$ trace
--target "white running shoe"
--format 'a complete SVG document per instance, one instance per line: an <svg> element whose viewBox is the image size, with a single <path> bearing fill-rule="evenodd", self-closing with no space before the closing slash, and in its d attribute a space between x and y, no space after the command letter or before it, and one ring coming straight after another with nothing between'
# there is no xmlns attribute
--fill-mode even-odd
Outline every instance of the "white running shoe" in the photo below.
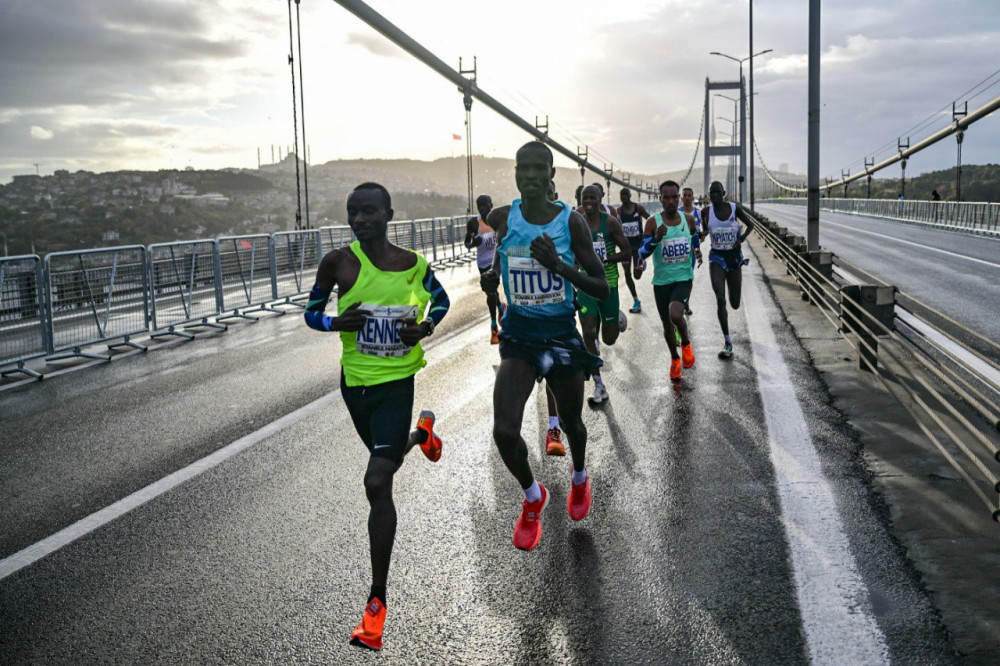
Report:
<svg viewBox="0 0 1000 666"><path fill-rule="evenodd" d="M592 396L588 398L588 402L592 405L600 405L609 400L608 394L603 384L596 384L594 391Z"/></svg>
<svg viewBox="0 0 1000 666"><path fill-rule="evenodd" d="M622 333L626 331L628 323L627 318L625 314L622 310L619 310L619 318L618 322L619 332Z"/></svg>

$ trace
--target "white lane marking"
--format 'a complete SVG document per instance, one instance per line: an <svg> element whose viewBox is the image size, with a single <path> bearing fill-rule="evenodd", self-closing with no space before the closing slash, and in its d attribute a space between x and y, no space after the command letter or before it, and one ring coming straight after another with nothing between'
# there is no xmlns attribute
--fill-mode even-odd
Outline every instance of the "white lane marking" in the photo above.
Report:
<svg viewBox="0 0 1000 666"><path fill-rule="evenodd" d="M339 388L326 395L276 420L205 457L141 489L86 517L50 536L0 561L0 580L34 563L77 539L90 533L123 515L218 465L259 442L327 407L340 392Z"/></svg>
<svg viewBox="0 0 1000 666"><path fill-rule="evenodd" d="M842 227L851 231L870 235L900 243L915 246L925 250L936 252L957 258L985 265L996 268L1000 268L1000 264L971 257L963 254L952 252L910 241L904 240L899 238L862 229L846 224L829 221L821 222L821 226L827 225Z"/></svg>
<svg viewBox="0 0 1000 666"><path fill-rule="evenodd" d="M338 388L329 393L241 438L205 457L83 518L62 530L15 553L0 561L0 581L5 578L51 554L79 538L88 534L184 483L215 467L261 441L329 406L340 393ZM425 345L425 351L468 332L486 319L479 318ZM452 344L452 350L448 350L439 358L434 358L435 363L450 355L456 346Z"/></svg>
<svg viewBox="0 0 1000 666"><path fill-rule="evenodd" d="M775 472L783 522L789 546L796 589L811 662L815 664L888 664L889 658L884 636L870 612L870 597L859 573L840 519L831 487L822 472L821 464L774 333L767 319L758 282L762 277L756 266L744 281L746 316L759 389L769 435L770 455Z"/></svg>

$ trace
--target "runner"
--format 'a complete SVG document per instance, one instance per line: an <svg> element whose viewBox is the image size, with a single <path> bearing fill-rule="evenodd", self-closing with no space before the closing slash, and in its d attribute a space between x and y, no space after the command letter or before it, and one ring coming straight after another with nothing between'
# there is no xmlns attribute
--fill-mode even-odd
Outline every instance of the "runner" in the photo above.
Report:
<svg viewBox="0 0 1000 666"><path fill-rule="evenodd" d="M546 382L545 388L548 418L549 423L546 435L546 454L552 456L565 456L565 447L562 440L562 434L559 421L557 405L551 390ZM551 180L547 194L548 201L554 202L558 200L558 195L555 189L555 183ZM578 199L582 189L582 185L577 192Z"/></svg>
<svg viewBox="0 0 1000 666"><path fill-rule="evenodd" d="M709 255L709 268L712 287L716 297L718 318L724 337L724 346L717 356L722 359L733 358L733 347L729 330L726 303L726 291L728 286L730 304L733 310L738 310L741 302L742 266L750 262L742 256L741 245L754 228L754 223L738 204L725 201L725 187L716 180L710 185L709 194L711 204L702 210L701 236L711 235L711 249ZM746 226L741 234L740 221Z"/></svg>
<svg viewBox="0 0 1000 666"><path fill-rule="evenodd" d="M470 249L474 247L477 249L477 266L481 274L489 270L492 266L496 245L496 238L494 230L487 225L486 220L493 205L491 198L485 194L479 196L476 201L479 217L468 220L466 236L464 242L465 246ZM497 312L499 308L502 317L502 306L496 294L487 294L487 305L490 313L491 323L491 344L499 344Z"/></svg>
<svg viewBox="0 0 1000 666"><path fill-rule="evenodd" d="M357 432L370 453L363 484L370 507L368 527L373 582L362 619L349 638L352 645L380 651L386 611L386 585L397 520L392 491L394 477L409 449L416 444L433 463L441 458L442 441L433 431L434 413L422 410L415 430L410 432L414 393L414 375L426 364L419 341L432 334L449 309L449 300L424 257L389 243L386 229L393 216L390 194L382 185L368 182L357 186L347 199L348 223L358 240L323 257L305 313L306 323L315 330L340 333L342 344L340 390ZM323 314L333 288L338 288L338 316L332 317Z"/></svg>
<svg viewBox="0 0 1000 666"><path fill-rule="evenodd" d="M623 264L626 282L634 301L633 305L628 311L632 313L641 313L641 305L633 279L633 271L635 279L639 279L642 273L644 264L640 263L638 256L638 250L642 243L643 237L643 223L649 214L643 206L631 200L631 191L627 188L623 188L620 193L620 197L622 204L617 210L617 214L632 251L631 261Z"/></svg>
<svg viewBox="0 0 1000 666"><path fill-rule="evenodd" d="M586 222L564 203L547 201L546 188L554 173L552 152L542 143L533 141L521 147L516 154L515 180L522 198L491 212L488 222L497 232L499 243L493 270L481 276L483 291L496 291L502 279L508 302L500 335L500 364L494 390L494 439L504 463L523 489L525 497L513 537L515 547L529 551L536 547L542 534L541 515L550 497L546 488L535 480L529 464L526 445L520 434L525 404L532 391L534 380L545 379L554 396L560 421L569 439L573 468L567 507L572 520L582 520L590 512L591 488L585 464L587 432L581 416L585 377L601 365L601 360L588 352L575 326L574 287L596 298L605 299L609 292L601 261L594 252ZM572 268L577 261L585 272Z"/></svg>
<svg viewBox="0 0 1000 666"><path fill-rule="evenodd" d="M602 210L600 204L600 192L595 185L584 188L582 195L582 208L591 234L595 252L604 263L606 276L610 290L607 298L599 300L582 293L577 294L577 300L580 306L579 314L584 340L591 353L600 356L596 343L599 335L606 346L614 345L619 335L624 329L622 323L624 315L619 308L618 279L619 275L618 262L630 262L631 247L622 230L622 226L618 219ZM598 369L591 374L595 385L593 394L589 399L590 404L599 405L608 400L608 394ZM610 254L616 245L620 251Z"/></svg>
<svg viewBox="0 0 1000 666"><path fill-rule="evenodd" d="M693 245L697 234L692 220L678 210L679 185L671 180L662 182L659 188L663 212L655 214L652 219L647 219L643 245L639 252L641 259L652 255L653 271L652 282L657 306L671 358L670 379L676 382L682 379L682 367L691 369L696 363L683 310L684 299L690 295L694 269L689 259L692 254L701 262L701 251ZM675 328L679 331L681 352L678 353Z"/></svg>
<svg viewBox="0 0 1000 666"><path fill-rule="evenodd" d="M701 217L699 211L694 205L694 193L692 188L688 187L682 188L681 200L682 204L680 209L686 217L693 218L695 227L700 233L701 225ZM689 305L690 295L684 302L684 314L689 316L693 314ZM692 255L692 265L695 261L695 257ZM703 237L699 235L699 244Z"/></svg>

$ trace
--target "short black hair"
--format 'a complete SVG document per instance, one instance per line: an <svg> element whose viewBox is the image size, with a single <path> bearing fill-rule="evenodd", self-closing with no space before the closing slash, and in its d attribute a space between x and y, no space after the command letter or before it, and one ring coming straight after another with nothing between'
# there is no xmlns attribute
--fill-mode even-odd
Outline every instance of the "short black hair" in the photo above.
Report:
<svg viewBox="0 0 1000 666"><path fill-rule="evenodd" d="M552 165L554 160L553 154L550 148L539 140L533 140L521 146L518 150L516 154L519 154L523 151L530 149L542 149L547 155L549 164Z"/></svg>
<svg viewBox="0 0 1000 666"><path fill-rule="evenodd" d="M683 189L682 187L682 192L685 191L690 191L693 193L694 192L692 187L684 187Z"/></svg>
<svg viewBox="0 0 1000 666"><path fill-rule="evenodd" d="M354 192L361 190L376 190L380 192L383 199L383 202L386 210L391 210L391 197L387 189L380 184L373 182L364 182L353 189Z"/></svg>
<svg viewBox="0 0 1000 666"><path fill-rule="evenodd" d="M663 188L667 186L672 186L680 190L680 186L676 181L672 180L665 180L660 184L658 189L662 191Z"/></svg>
<svg viewBox="0 0 1000 666"><path fill-rule="evenodd" d="M492 203L492 198L488 195L483 194L476 198L476 202L477 206L482 204L488 202Z"/></svg>
<svg viewBox="0 0 1000 666"><path fill-rule="evenodd" d="M629 194L630 196L631 192L630 189L626 187L621 189L620 194Z"/></svg>

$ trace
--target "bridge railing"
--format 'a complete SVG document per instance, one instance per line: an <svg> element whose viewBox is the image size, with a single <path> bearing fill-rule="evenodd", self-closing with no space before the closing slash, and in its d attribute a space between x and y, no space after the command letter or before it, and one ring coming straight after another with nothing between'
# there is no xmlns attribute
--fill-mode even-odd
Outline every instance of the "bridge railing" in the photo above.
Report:
<svg viewBox="0 0 1000 666"><path fill-rule="evenodd" d="M820 198L820 210L868 216L992 235L1000 233L1000 203L870 199L840 198ZM757 203L768 203L805 206L807 200L803 198L758 199Z"/></svg>
<svg viewBox="0 0 1000 666"><path fill-rule="evenodd" d="M0 258L0 363L16 363L17 369L4 371L3 375L21 373L37 377L38 373L25 368L24 362L33 358L45 355L48 349L46 342L47 319L44 315L43 280L41 259L36 255L25 255Z"/></svg>
<svg viewBox="0 0 1000 666"><path fill-rule="evenodd" d="M301 297L310 291L317 268L326 252L348 244L355 238L348 227L324 227L316 230L222 237L211 239L51 253L42 258L32 255L0 258L0 367L17 366L2 371L2 376L19 373L38 378L42 376L24 363L43 356L53 360L74 356L108 360L111 356L83 350L106 342L109 348L124 346L146 349L131 339L137 335L195 337L183 330L197 327L228 328L218 321L237 317L256 320L250 313L264 311L283 313L276 305L301 305ZM420 252L437 265L467 262L476 256L463 245L465 217L394 222L389 225L389 241Z"/></svg>
<svg viewBox="0 0 1000 666"><path fill-rule="evenodd" d="M871 371L908 412L926 437L990 510L994 520L1000 522L1000 368L1000 345L961 326L946 316L827 251L807 252L805 239L761 215L753 214L762 239L798 283L803 298L816 306L858 354L861 368Z"/></svg>

